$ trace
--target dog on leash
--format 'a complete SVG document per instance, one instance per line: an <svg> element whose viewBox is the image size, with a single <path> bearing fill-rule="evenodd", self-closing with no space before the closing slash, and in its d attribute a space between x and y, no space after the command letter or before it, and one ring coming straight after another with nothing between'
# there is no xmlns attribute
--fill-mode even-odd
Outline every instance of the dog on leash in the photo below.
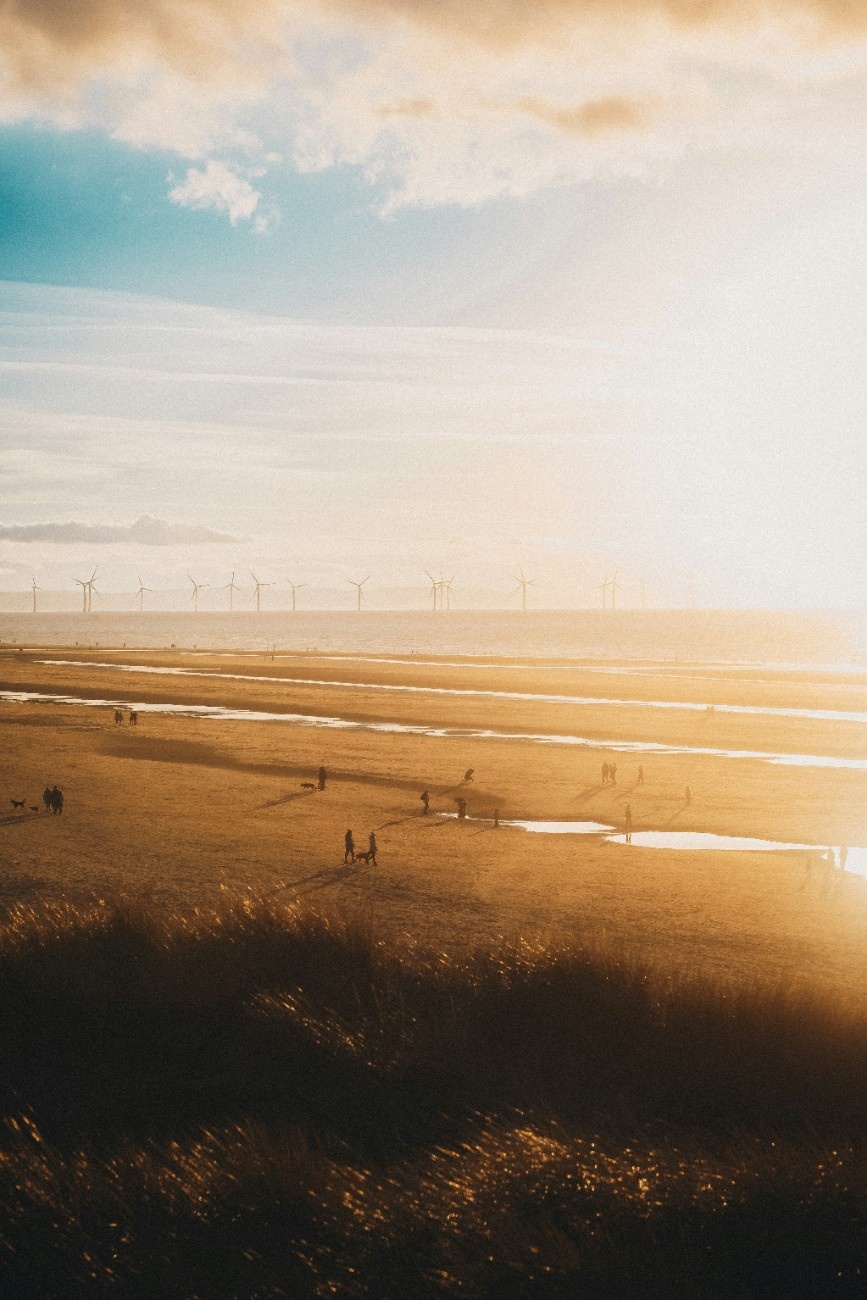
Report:
<svg viewBox="0 0 867 1300"><path fill-rule="evenodd" d="M355 861L361 861L369 865L372 857L372 853L368 851L369 852L356 852L355 857Z"/></svg>
<svg viewBox="0 0 867 1300"><path fill-rule="evenodd" d="M300 789L315 791L316 787L315 783L309 782L300 783Z"/></svg>

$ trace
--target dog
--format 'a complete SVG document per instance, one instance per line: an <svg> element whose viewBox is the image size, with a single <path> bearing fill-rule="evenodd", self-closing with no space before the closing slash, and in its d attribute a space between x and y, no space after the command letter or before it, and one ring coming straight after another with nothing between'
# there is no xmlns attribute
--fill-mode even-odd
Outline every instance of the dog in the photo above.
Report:
<svg viewBox="0 0 867 1300"><path fill-rule="evenodd" d="M355 861L362 861L366 864L369 864L372 856L371 852L355 852Z"/></svg>
<svg viewBox="0 0 867 1300"><path fill-rule="evenodd" d="M315 783L311 782L304 782L300 784L300 788L303 789L315 791L316 787Z"/></svg>
<svg viewBox="0 0 867 1300"><path fill-rule="evenodd" d="M37 814L41 811L39 805L30 805L29 808L32 813Z"/></svg>
<svg viewBox="0 0 867 1300"><path fill-rule="evenodd" d="M25 807L26 799L17 800L13 798L10 801L13 807L23 811Z"/></svg>

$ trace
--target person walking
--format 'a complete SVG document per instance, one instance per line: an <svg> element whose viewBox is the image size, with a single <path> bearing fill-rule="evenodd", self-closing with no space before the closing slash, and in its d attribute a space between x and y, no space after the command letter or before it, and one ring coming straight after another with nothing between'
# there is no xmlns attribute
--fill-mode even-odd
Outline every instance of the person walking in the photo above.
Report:
<svg viewBox="0 0 867 1300"><path fill-rule="evenodd" d="M61 814L63 809L63 795L60 789L56 785L50 790L51 810L53 814Z"/></svg>
<svg viewBox="0 0 867 1300"><path fill-rule="evenodd" d="M355 859L354 841L353 834L351 829L347 829L345 835L344 840L345 844L344 863L350 862L354 863Z"/></svg>
<svg viewBox="0 0 867 1300"><path fill-rule="evenodd" d="M377 847L375 832L371 830L369 837L369 849L370 861L373 865L377 865L376 857Z"/></svg>
<svg viewBox="0 0 867 1300"><path fill-rule="evenodd" d="M616 785L617 782L616 779L617 768L616 764L610 764L609 770L610 780L612 784Z"/></svg>
<svg viewBox="0 0 867 1300"><path fill-rule="evenodd" d="M326 784L327 774L324 765L320 767L318 774L318 789L321 791L326 788Z"/></svg>
<svg viewBox="0 0 867 1300"><path fill-rule="evenodd" d="M46 811L51 811L52 799L52 792L50 787L46 787L43 792L42 801Z"/></svg>
<svg viewBox="0 0 867 1300"><path fill-rule="evenodd" d="M642 786L644 783L644 771L643 766L639 765L638 769L637 784Z"/></svg>
<svg viewBox="0 0 867 1300"><path fill-rule="evenodd" d="M691 790L689 785L687 785L685 791L685 802L687 806L691 806L692 798Z"/></svg>
<svg viewBox="0 0 867 1300"><path fill-rule="evenodd" d="M602 780L602 784L606 784L608 780L609 772L609 766L607 762L602 764L601 770Z"/></svg>
<svg viewBox="0 0 867 1300"><path fill-rule="evenodd" d="M430 799L429 790L425 788L420 797L423 804L423 815L429 815L429 805Z"/></svg>

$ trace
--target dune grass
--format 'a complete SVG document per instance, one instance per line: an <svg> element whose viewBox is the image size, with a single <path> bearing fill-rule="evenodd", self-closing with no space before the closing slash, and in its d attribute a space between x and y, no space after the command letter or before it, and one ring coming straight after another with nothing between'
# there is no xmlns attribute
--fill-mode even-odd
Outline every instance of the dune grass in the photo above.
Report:
<svg viewBox="0 0 867 1300"><path fill-rule="evenodd" d="M222 910L165 918L143 906L120 903L18 910L0 930L0 1096L6 1121L0 1137L0 1294L14 1296L486 1296L852 1296L867 1293L867 1160L867 1014L781 989L708 985L696 979L663 977L616 954L517 942L459 957L386 939L360 924L248 899Z"/></svg>

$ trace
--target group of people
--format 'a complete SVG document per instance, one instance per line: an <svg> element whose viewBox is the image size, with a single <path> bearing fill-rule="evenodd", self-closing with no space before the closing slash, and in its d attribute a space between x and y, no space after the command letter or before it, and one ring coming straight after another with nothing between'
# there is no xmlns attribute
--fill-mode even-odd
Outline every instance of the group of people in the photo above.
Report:
<svg viewBox="0 0 867 1300"><path fill-rule="evenodd" d="M52 788L46 787L43 793L42 800L46 810L54 814L62 814L64 802L64 797L62 792L56 784Z"/></svg>
<svg viewBox="0 0 867 1300"><path fill-rule="evenodd" d="M377 844L375 832L370 831L368 842L368 849L366 853L360 853L356 851L353 833L351 829L347 829L344 839L345 850L344 855L344 863L355 862L358 857L364 858L369 863L377 865L376 855L377 851Z"/></svg>
<svg viewBox="0 0 867 1300"><path fill-rule="evenodd" d="M602 764L601 772L602 778L602 784L616 784L617 767L616 764L606 762Z"/></svg>
<svg viewBox="0 0 867 1300"><path fill-rule="evenodd" d="M114 719L115 725L122 725L124 721L124 712L119 708L115 708L114 713ZM129 725L136 726L138 719L137 711L131 709L129 712Z"/></svg>

